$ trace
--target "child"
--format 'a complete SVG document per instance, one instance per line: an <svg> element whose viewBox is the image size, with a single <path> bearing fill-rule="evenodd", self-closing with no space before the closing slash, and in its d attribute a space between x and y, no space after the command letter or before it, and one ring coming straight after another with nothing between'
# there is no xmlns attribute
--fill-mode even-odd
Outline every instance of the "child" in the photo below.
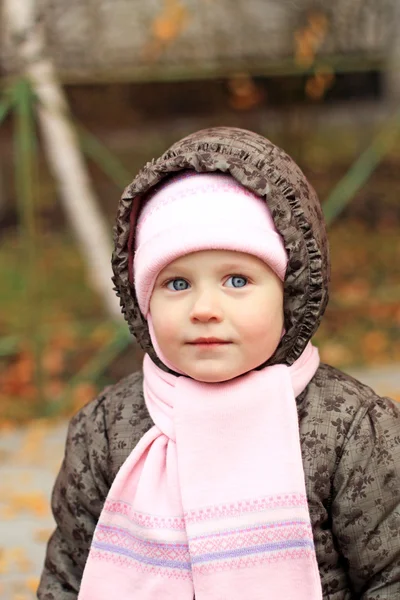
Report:
<svg viewBox="0 0 400 600"><path fill-rule="evenodd" d="M310 341L320 322L328 300L329 258L325 229L318 199L299 168L284 152L259 135L239 129L215 128L195 133L172 146L161 158L146 165L126 190L120 204L115 231L114 281L128 325L145 352L143 373L135 373L106 390L71 420L63 466L55 484L52 503L57 527L50 540L38 595L40 600L194 600L393 600L400 597L400 412L393 403L347 375L319 361L318 352Z"/></svg>

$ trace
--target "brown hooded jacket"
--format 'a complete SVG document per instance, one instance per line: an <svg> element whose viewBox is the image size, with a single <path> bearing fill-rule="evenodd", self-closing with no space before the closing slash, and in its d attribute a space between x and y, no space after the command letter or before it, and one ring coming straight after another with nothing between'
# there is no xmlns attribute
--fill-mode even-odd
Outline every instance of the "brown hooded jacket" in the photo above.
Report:
<svg viewBox="0 0 400 600"><path fill-rule="evenodd" d="M308 500L324 600L400 600L400 411L390 399L379 397L368 387L328 365L321 364L315 376L297 399L300 431ZM220 127L198 132L176 143L158 159L147 164L125 191L120 203L114 232L115 250L113 256L114 281L128 325L141 346L161 368L168 370L154 353L146 323L140 313L132 286L130 269L135 219L143 195L160 181L177 171L191 169L199 172L218 171L228 173L267 202L278 230L282 235L289 259L284 288L285 334L273 356L264 366L278 363L291 364L298 358L318 327L328 300L329 256L325 228L318 199L300 169L286 153L261 136L244 130ZM135 373L105 390L99 397L80 410L70 423L64 460L53 491L52 505L57 527L50 540L38 594L39 600L76 600L94 529L109 489L117 472L141 437L152 425L143 400L141 373Z"/></svg>

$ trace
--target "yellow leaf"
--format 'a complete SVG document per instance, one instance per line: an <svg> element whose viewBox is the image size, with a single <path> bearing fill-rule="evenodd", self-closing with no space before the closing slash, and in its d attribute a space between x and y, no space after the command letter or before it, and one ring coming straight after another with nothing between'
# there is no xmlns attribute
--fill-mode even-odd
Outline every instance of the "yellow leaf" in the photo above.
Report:
<svg viewBox="0 0 400 600"><path fill-rule="evenodd" d="M326 15L319 11L312 11L308 16L308 21L305 27L298 30L294 33L295 53L295 61L301 66L306 67L311 65L315 58L317 52L320 48L327 34L329 23Z"/></svg>
<svg viewBox="0 0 400 600"><path fill-rule="evenodd" d="M34 540L40 543L46 543L49 539L52 533L52 529L45 528L43 529L37 529L34 533Z"/></svg>
<svg viewBox="0 0 400 600"><path fill-rule="evenodd" d="M11 499L11 504L17 511L22 512L24 511L33 513L37 516L42 517L47 515L50 511L49 507L49 503L47 499L42 492L32 492L26 493L12 494Z"/></svg>
<svg viewBox="0 0 400 600"><path fill-rule="evenodd" d="M38 587L40 579L37 577L31 577L26 580L26 586L31 592L35 593Z"/></svg>
<svg viewBox="0 0 400 600"><path fill-rule="evenodd" d="M8 562L6 556L5 550L2 548L0 548L0 574L4 574L7 573L8 569Z"/></svg>
<svg viewBox="0 0 400 600"><path fill-rule="evenodd" d="M154 36L162 42L167 43L173 41L182 31L188 19L188 15L186 7L179 2L179 0L165 0L165 7L162 13L154 20L152 28Z"/></svg>
<svg viewBox="0 0 400 600"><path fill-rule="evenodd" d="M13 519L17 516L17 512L14 507L10 506L5 506L7 507L1 507L0 510L0 520L8 521Z"/></svg>

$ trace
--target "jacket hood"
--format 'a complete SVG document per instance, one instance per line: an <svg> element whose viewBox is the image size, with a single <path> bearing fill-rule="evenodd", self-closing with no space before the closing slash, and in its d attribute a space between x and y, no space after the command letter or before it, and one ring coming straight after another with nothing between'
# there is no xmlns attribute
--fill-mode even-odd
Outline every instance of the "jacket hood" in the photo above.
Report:
<svg viewBox="0 0 400 600"><path fill-rule="evenodd" d="M278 363L290 365L299 357L317 329L328 302L328 286L330 270L328 245L324 220L317 195L296 163L281 149L262 136L246 130L227 127L216 127L196 132L173 144L162 156L147 163L124 192L119 204L114 232L114 249L112 260L115 289L120 299L121 308L130 330L142 348L161 369L171 372L159 359L152 345L146 321L140 312L132 280L132 261L136 219L142 202L147 192L165 178L183 170L193 170L197 172L210 172L217 171L228 173L244 186L266 200L276 227L283 239L288 258L288 265L284 285L284 316L286 332L272 357L259 368Z"/></svg>

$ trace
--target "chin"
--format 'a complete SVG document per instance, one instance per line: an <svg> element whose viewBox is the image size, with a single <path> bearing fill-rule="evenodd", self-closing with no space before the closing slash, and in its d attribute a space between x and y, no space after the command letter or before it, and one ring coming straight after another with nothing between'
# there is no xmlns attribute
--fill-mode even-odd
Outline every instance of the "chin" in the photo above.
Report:
<svg viewBox="0 0 400 600"><path fill-rule="evenodd" d="M235 378L243 374L243 372L215 372L217 371L211 372L199 372L194 370L194 371L186 373L192 378L200 382L209 383L221 383L226 382Z"/></svg>
<svg viewBox="0 0 400 600"><path fill-rule="evenodd" d="M228 381L233 378L232 377L226 376L217 376L209 375L211 376L206 376L192 377L195 379L200 382L209 383L220 383Z"/></svg>

